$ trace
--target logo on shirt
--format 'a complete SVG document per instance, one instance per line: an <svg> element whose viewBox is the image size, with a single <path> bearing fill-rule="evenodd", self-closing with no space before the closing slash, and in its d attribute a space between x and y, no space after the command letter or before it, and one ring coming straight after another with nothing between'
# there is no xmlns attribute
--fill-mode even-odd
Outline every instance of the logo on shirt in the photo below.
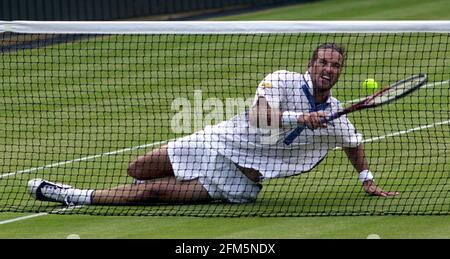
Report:
<svg viewBox="0 0 450 259"><path fill-rule="evenodd" d="M264 81L262 84L263 87L266 88L271 88L272 87L272 83L268 81Z"/></svg>

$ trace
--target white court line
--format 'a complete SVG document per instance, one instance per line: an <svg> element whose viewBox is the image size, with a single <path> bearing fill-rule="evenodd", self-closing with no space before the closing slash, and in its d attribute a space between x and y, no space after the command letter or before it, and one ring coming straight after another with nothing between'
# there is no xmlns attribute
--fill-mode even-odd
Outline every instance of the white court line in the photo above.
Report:
<svg viewBox="0 0 450 259"><path fill-rule="evenodd" d="M0 225L7 224L15 222L32 218L48 215L48 213L37 213L39 214L34 214L26 216L10 219L8 220L0 221Z"/></svg>
<svg viewBox="0 0 450 259"><path fill-rule="evenodd" d="M74 209L84 207L82 206L71 206L73 207L68 207L54 210L48 213L48 212L39 213L25 216L20 217L2 221L0 221L0 225L8 224L11 223L23 220L49 215L51 213L56 213L63 212Z"/></svg>
<svg viewBox="0 0 450 259"><path fill-rule="evenodd" d="M450 124L450 120L445 120L447 121L437 122L432 124L421 126L414 128L406 130L400 131L393 133L387 134L379 137L375 137L370 139L365 140L362 142L367 143L372 142L384 139L390 137L392 137L407 134L411 132L418 131L431 128L442 125L449 124Z"/></svg>
<svg viewBox="0 0 450 259"><path fill-rule="evenodd" d="M137 146L119 150L109 152L97 155L94 155L80 158L73 160L65 161L47 165L42 166L14 172L4 174L0 175L0 179L8 177L17 175L18 174L29 173L41 170L50 168L57 167L69 164L91 160L93 160L97 158L109 156L136 150L151 147L168 142L169 141L160 141L154 143Z"/></svg>
<svg viewBox="0 0 450 259"><path fill-rule="evenodd" d="M363 140L363 143L369 143L374 142L380 140L387 139L385 138L391 137L398 136L410 133L416 131L418 131L431 128L438 126L449 124L450 124L450 120L445 120L447 121L443 121L417 127L406 130L404 130L387 134L382 136L372 138ZM340 147L338 147L333 150L338 150L342 148Z"/></svg>

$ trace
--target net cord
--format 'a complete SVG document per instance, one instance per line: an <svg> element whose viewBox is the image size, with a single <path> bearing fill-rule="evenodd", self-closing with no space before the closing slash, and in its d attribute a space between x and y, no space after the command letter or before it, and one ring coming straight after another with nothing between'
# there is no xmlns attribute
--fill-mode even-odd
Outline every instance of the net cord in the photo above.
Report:
<svg viewBox="0 0 450 259"><path fill-rule="evenodd" d="M139 21L101 22L69 21L0 21L0 32L33 33L92 34L266 34L295 33L379 33L422 32L450 33L450 20L448 21Z"/></svg>

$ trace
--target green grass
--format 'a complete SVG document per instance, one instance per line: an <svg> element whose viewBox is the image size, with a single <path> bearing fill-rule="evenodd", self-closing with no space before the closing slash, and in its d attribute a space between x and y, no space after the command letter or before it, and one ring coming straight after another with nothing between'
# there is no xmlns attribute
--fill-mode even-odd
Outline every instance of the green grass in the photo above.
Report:
<svg viewBox="0 0 450 259"><path fill-rule="evenodd" d="M0 57L1 99L0 112L1 174L117 150L181 136L170 131L170 120L176 111L170 110L173 98L185 97L192 101L194 89L202 90L203 98L251 97L258 83L267 73L280 69L302 71L307 63L311 49L324 39L319 35L291 37L243 36L236 38L228 36L169 36L159 37L141 36L133 38L145 43L128 43L130 36L105 36L72 43L4 54ZM401 214L406 213L429 214L448 212L450 184L446 167L450 163L448 124L366 144L368 158L380 186L401 191L401 196L389 198L369 197L362 192L352 168L339 150L331 152L325 161L311 173L291 178L268 181L256 204L234 205L161 205L134 207L83 207L70 212L99 214L176 215L251 215L265 213L286 215L363 214ZM51 215L0 225L0 237L64 238L72 232L86 238L364 238L371 234L377 234L384 238L449 238L449 226L445 216L386 216L274 218L248 217L240 218L140 217L66 216ZM372 35L368 37L334 36L333 40L344 42L350 51L344 74L333 94L343 101L355 99L368 94L356 86L367 77L373 77L383 85L391 83L406 74L427 72L432 82L447 79L449 74L447 38L439 35L402 36ZM10 210L51 211L58 208L53 204L33 201L25 191L26 182L31 178L42 177L86 188L106 188L132 181L125 175L128 161L149 150L139 149L134 151L44 169L31 173L0 179L0 207ZM428 19L428 13L433 13L433 19L449 19L448 8L444 2L394 1L320 1L318 2L223 18L232 20L275 19L323 20L336 19L390 19L395 13L398 19ZM367 139L448 119L450 110L448 86L421 91L396 104L351 115L351 119ZM0 222L24 214L0 213ZM299 42L309 42L302 49L298 49ZM415 52L402 51L412 45ZM422 58L414 59L417 52Z"/></svg>
<svg viewBox="0 0 450 259"><path fill-rule="evenodd" d="M398 0L394 1L388 0L381 0L377 1L367 0L362 0L358 1L352 0L324 0L322 1L316 1L309 3L270 9L251 13L214 18L214 20L443 20L450 19L448 1L444 0L432 0L428 1L414 0Z"/></svg>
<svg viewBox="0 0 450 259"><path fill-rule="evenodd" d="M169 239L173 238L186 239L216 238L221 239L274 239L297 238L341 238L364 239L373 233L383 239L404 238L449 238L450 228L448 222L448 216L419 216L385 217L370 216L356 217L314 217L292 218L281 217L275 218L204 218L172 217L168 218L156 217L115 217L107 216L103 217L83 216L59 216L51 215L0 226L2 230L0 237L17 238L50 238L63 239L72 234L78 235L83 239L103 237L107 239L122 238L140 238ZM17 215L7 214L9 218Z"/></svg>

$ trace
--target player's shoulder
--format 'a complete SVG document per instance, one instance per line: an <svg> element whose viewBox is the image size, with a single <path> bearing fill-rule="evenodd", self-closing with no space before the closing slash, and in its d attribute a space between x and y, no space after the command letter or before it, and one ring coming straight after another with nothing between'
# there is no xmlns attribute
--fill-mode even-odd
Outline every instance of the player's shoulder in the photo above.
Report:
<svg viewBox="0 0 450 259"><path fill-rule="evenodd" d="M286 70L277 70L267 75L265 80L269 80L271 81L275 80L284 81L298 81L302 80L302 74L297 72L294 72Z"/></svg>
<svg viewBox="0 0 450 259"><path fill-rule="evenodd" d="M283 77L301 77L302 75L301 73L285 70L277 70L273 72L268 75Z"/></svg>

